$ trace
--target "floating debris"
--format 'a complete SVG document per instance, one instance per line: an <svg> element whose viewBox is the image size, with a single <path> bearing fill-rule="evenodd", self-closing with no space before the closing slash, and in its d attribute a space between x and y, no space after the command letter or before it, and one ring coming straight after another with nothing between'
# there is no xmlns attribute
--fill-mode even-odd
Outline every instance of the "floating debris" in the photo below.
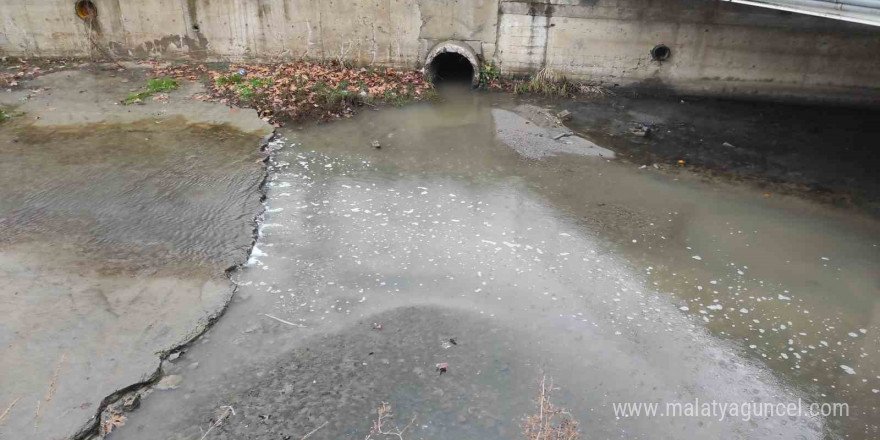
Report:
<svg viewBox="0 0 880 440"><path fill-rule="evenodd" d="M439 372L441 375L446 372L447 372L448 368L448 364L445 362L441 362L443 363L437 363L435 366L435 370Z"/></svg>

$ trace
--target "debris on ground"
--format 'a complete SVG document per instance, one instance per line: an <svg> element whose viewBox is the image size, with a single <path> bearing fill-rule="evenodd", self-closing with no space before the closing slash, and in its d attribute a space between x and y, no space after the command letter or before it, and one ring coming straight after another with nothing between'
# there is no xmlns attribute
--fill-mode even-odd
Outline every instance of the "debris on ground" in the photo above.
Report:
<svg viewBox="0 0 880 440"><path fill-rule="evenodd" d="M328 421L324 421L323 423L302 437L301 438L300 440L305 440L312 436L315 433L324 427L329 423ZM286 437L284 438L288 438L290 437Z"/></svg>
<svg viewBox="0 0 880 440"><path fill-rule="evenodd" d="M377 418L372 424L369 435L364 440L370 440L391 437L395 437L400 440L404 440L404 433L412 426L416 418L415 414L410 422L403 428L398 428L395 424L391 429L386 426L392 424L394 416L391 410L391 406L383 401L377 412Z"/></svg>
<svg viewBox="0 0 880 440"><path fill-rule="evenodd" d="M446 372L447 372L448 368L448 364L445 362L441 362L443 363L439 363L435 364L435 370L441 374L441 375Z"/></svg>
<svg viewBox="0 0 880 440"><path fill-rule="evenodd" d="M361 105L375 108L378 104L401 105L406 103L433 99L436 95L435 89L424 77L421 71L370 66L352 67L335 62L322 63L302 61L267 64L234 64L222 68L214 65L150 61L141 63L153 67L152 81L164 81L147 85L145 92L134 93L123 101L127 104L143 104L147 96L176 89L167 81L202 81L209 91L192 98L201 101L214 101L238 107L254 108L261 117L278 126L289 120L328 120L351 117ZM89 61L68 59L40 60L20 60L0 62L0 88L11 88L19 86L21 81L32 79L44 74L78 66ZM166 102L167 96L160 94L152 99L158 102ZM103 62L93 59L92 65Z"/></svg>
<svg viewBox="0 0 880 440"><path fill-rule="evenodd" d="M573 134L573 132L564 132L553 137L554 140L559 140L565 137L572 136Z"/></svg>
<svg viewBox="0 0 880 440"><path fill-rule="evenodd" d="M139 390L129 392L124 395L113 403L107 406L100 414L100 418L98 426L98 434L96 439L101 439L110 434L116 429L125 425L126 419L125 413L130 412L138 408L143 398L149 395L152 391L148 386Z"/></svg>
<svg viewBox="0 0 880 440"><path fill-rule="evenodd" d="M71 66L75 63L74 59L60 58L58 59L45 59L33 60L17 59L16 61L8 60L4 60L0 65L3 69L0 72L0 88L13 88L19 86L21 81L30 80L42 75L54 72Z"/></svg>
<svg viewBox="0 0 880 440"><path fill-rule="evenodd" d="M4 411L0 416L0 425L4 424L4 420L9 413L16 405L21 398L22 397L19 397L12 401L12 402Z"/></svg>
<svg viewBox="0 0 880 440"><path fill-rule="evenodd" d="M372 328L374 330L382 330L382 324L380 323L373 323Z"/></svg>
<svg viewBox="0 0 880 440"><path fill-rule="evenodd" d="M537 412L527 417L523 426L523 433L526 439L531 440L577 440L580 436L577 422L566 409L554 406L550 401L550 395L554 389L552 382L548 385L543 377L540 384L540 390L537 401Z"/></svg>
<svg viewBox="0 0 880 440"><path fill-rule="evenodd" d="M649 137L652 127L651 125L641 124L636 124L635 126L630 128L630 132L634 135L638 137Z"/></svg>
<svg viewBox="0 0 880 440"><path fill-rule="evenodd" d="M125 412L129 412L135 410L140 406L141 400L141 393L132 393L122 398L122 408Z"/></svg>
<svg viewBox="0 0 880 440"><path fill-rule="evenodd" d="M435 96L435 90L420 71L368 66L364 67L350 67L336 62L320 63L299 61L271 64L234 64L225 69L214 70L202 65L179 64L169 65L153 63L155 75L191 79L198 78L204 80L211 93L211 100L235 106L256 109L261 117L275 123L291 120L317 119L322 121L353 116L358 106L365 105L373 107L377 104L401 105L410 102L428 100Z"/></svg>
<svg viewBox="0 0 880 440"><path fill-rule="evenodd" d="M381 145L379 141L377 140L373 140L371 143L371 145L373 148L380 149L381 147Z"/></svg>
<svg viewBox="0 0 880 440"><path fill-rule="evenodd" d="M234 408L231 406L224 406L219 409L223 410L219 417L214 421L201 438L200 440L205 440L210 432L215 428L219 426L228 418L236 415Z"/></svg>
<svg viewBox="0 0 880 440"><path fill-rule="evenodd" d="M304 325L291 322L282 319L268 314L263 314L263 316L265 316L269 318L287 325L295 327L303 328L307 327Z"/></svg>
<svg viewBox="0 0 880 440"><path fill-rule="evenodd" d="M570 111L566 110L564 110L556 114L556 116L562 121L567 121L572 119L572 115Z"/></svg>
<svg viewBox="0 0 880 440"><path fill-rule="evenodd" d="M126 418L123 414L117 413L111 413L107 418L102 421L101 428L102 433L105 435L112 433L113 430L118 427L124 426Z"/></svg>

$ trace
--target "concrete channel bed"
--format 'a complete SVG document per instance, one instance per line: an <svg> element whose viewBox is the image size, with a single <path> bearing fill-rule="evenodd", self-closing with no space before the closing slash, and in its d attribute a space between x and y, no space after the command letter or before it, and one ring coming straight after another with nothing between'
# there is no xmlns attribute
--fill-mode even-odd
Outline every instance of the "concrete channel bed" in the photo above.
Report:
<svg viewBox="0 0 880 440"><path fill-rule="evenodd" d="M21 115L0 124L0 338L0 437L14 439L96 438L127 439L299 439L376 438L376 409L389 404L403 438L521 438L523 417L532 412L541 377L554 380L554 401L579 421L583 438L872 438L880 428L875 404L880 388L880 323L876 176L861 171L870 155L870 128L840 141L851 152L830 171L821 167L826 141L876 117L872 110L827 110L835 119L852 121L817 137L794 136L805 148L794 152L784 133L809 128L769 105L760 120L746 115L754 108L724 102L610 98L604 101L546 101L503 94L444 90L440 102L365 110L352 118L325 124L290 124L277 130L250 110L199 101L202 86L192 83L136 106L118 102L145 81L146 72L136 65L84 65L37 78L21 89L0 94L0 105ZM847 402L850 416L621 418L613 405L624 402L693 402ZM810 185L824 186L853 204L813 195ZM575 114L565 126L554 115L564 107ZM732 116L724 127L706 121L716 114ZM650 125L653 135L633 135L634 124ZM707 174L689 164L702 161L719 174ZM846 182L858 182L860 191L847 192Z"/></svg>

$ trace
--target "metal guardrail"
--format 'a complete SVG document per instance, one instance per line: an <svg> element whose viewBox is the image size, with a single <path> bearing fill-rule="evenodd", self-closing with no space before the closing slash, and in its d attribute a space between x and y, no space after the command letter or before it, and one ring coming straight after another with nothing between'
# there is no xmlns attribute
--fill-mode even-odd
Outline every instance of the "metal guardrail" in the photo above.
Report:
<svg viewBox="0 0 880 440"><path fill-rule="evenodd" d="M834 1L828 0L721 0L736 3L787 11L853 22L874 26L880 26L880 0L838 0Z"/></svg>

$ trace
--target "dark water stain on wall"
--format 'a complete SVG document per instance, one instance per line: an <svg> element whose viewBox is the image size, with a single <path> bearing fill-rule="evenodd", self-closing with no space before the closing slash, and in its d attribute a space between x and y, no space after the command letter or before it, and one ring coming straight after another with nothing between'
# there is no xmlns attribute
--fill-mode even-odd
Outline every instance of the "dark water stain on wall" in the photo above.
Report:
<svg viewBox="0 0 880 440"><path fill-rule="evenodd" d="M551 0L546 0L542 3L534 2L530 3L528 14L530 17L528 46L528 55L533 59L534 52L539 44L536 33L539 27L544 27L544 40L541 48L542 52L541 57L541 65L531 66L536 69L546 66L547 62L549 39L549 33L551 25L551 21L554 11L554 6L548 2ZM543 25L539 24L538 17L546 17Z"/></svg>
<svg viewBox="0 0 880 440"><path fill-rule="evenodd" d="M194 34L196 38L193 38L188 35L183 38L186 44L192 57L198 59L205 59L208 54L208 41L202 33L200 28L197 10L197 0L187 0L187 11L191 30Z"/></svg>

